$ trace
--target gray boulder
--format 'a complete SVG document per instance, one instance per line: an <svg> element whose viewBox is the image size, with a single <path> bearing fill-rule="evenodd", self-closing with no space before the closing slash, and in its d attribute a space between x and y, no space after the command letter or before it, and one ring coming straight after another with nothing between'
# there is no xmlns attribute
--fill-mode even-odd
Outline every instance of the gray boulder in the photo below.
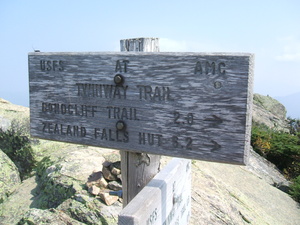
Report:
<svg viewBox="0 0 300 225"><path fill-rule="evenodd" d="M269 127L270 128L287 132L289 132L288 124L286 118L286 112L287 112L285 108L281 103L274 99L269 96L265 96L258 94L254 94L253 101L253 110L252 114L253 122L256 123L263 124Z"/></svg>
<svg viewBox="0 0 300 225"><path fill-rule="evenodd" d="M6 200L8 196L12 194L16 189L21 182L21 181L18 170L14 163L11 160L4 152L0 150L0 204ZM0 216L1 214L1 208L0 210Z"/></svg>
<svg viewBox="0 0 300 225"><path fill-rule="evenodd" d="M66 153L57 159L46 158L45 163L48 167L43 171L37 172L42 175L39 182L41 187L41 197L39 200L38 207L43 209L50 208L55 208L65 200L78 193L86 192L83 188L89 177L93 172L102 170L102 165L105 160L102 156L103 153L98 149L80 148L76 148L72 147L75 149L70 148L64 151Z"/></svg>

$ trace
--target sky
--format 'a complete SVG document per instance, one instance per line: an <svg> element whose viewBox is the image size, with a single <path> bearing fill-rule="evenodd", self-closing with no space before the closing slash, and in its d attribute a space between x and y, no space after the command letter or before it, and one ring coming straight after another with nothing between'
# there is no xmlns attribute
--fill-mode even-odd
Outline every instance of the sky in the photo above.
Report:
<svg viewBox="0 0 300 225"><path fill-rule="evenodd" d="M298 94L300 90L300 0L205 0L186 0L182 1L176 0L129 1L87 0L83 1L71 0L53 0L49 1L31 0L0 0L0 50L1 54L0 65L0 97L19 105L29 106L28 61L28 53L37 50L44 52L87 52L120 51L119 41L122 39L144 37L153 37L160 38L160 52L242 52L255 54L254 85L254 92L275 97L281 97Z"/></svg>

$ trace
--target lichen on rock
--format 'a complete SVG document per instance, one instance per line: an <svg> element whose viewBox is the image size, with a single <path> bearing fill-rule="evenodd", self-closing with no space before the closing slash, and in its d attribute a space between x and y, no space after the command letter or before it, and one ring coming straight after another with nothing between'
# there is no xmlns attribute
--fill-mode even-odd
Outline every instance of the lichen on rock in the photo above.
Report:
<svg viewBox="0 0 300 225"><path fill-rule="evenodd" d="M21 182L21 181L18 170L14 163L11 160L4 152L0 150L0 204L6 200L8 196L12 194L15 191L17 187Z"/></svg>
<svg viewBox="0 0 300 225"><path fill-rule="evenodd" d="M106 160L101 156L101 152L97 151L90 151L85 148L79 149L75 148L73 149L69 149L69 153L61 157L54 159L49 158L51 157L45 157L41 162L38 168L37 173L40 177L40 184L42 192L42 196L39 201L39 208L45 209L50 208L55 208L64 201L72 196L77 193L80 193L84 191L84 185L90 175L96 170L102 169L102 163Z"/></svg>
<svg viewBox="0 0 300 225"><path fill-rule="evenodd" d="M253 120L254 123L263 124L272 129L279 130L287 132L289 132L288 125L286 118L286 114L287 112L285 108L281 103L269 96L265 96L258 94L254 94L253 101L253 113L252 111L253 118L252 116Z"/></svg>
<svg viewBox="0 0 300 225"><path fill-rule="evenodd" d="M54 209L48 209L46 210L38 209L32 208L34 209L31 209L26 213L25 214L18 224L19 225L37 225L41 224L56 225L70 225L68 224L77 225L82 225L85 223L82 223L72 218L66 214L58 210Z"/></svg>
<svg viewBox="0 0 300 225"><path fill-rule="evenodd" d="M64 201L57 209L65 213L71 217L85 224L102 224L101 219L103 220L103 218L101 216L101 212L98 208L98 210L92 210L87 207L83 204L77 201L72 199L67 199L69 200Z"/></svg>

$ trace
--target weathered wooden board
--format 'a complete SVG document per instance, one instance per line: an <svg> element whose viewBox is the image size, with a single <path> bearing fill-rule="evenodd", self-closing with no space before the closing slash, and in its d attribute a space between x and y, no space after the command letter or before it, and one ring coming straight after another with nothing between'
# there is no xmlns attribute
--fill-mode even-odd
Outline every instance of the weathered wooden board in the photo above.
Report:
<svg viewBox="0 0 300 225"><path fill-rule="evenodd" d="M133 52L119 53L29 53L29 62L31 134L36 137L59 141L106 147L138 152L143 152L155 154L240 164L244 164L247 158L250 138L252 95L252 86L253 54L156 53L149 53ZM118 124L119 130L115 127L118 121L124 122Z"/></svg>
<svg viewBox="0 0 300 225"><path fill-rule="evenodd" d="M187 224L190 217L191 207L191 160L174 158L166 167L151 180L119 214L118 225L162 225L180 224L182 225Z"/></svg>

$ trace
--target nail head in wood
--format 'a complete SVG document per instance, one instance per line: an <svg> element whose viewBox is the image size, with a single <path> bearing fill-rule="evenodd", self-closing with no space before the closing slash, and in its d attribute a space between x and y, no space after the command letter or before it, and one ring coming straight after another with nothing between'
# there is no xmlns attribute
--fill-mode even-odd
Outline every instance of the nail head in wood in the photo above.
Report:
<svg viewBox="0 0 300 225"><path fill-rule="evenodd" d="M117 74L116 76L115 74L114 81L116 85L122 85L124 82L124 78L121 74Z"/></svg>
<svg viewBox="0 0 300 225"><path fill-rule="evenodd" d="M116 123L116 127L118 131L122 131L126 129L126 125L124 121L119 121Z"/></svg>

